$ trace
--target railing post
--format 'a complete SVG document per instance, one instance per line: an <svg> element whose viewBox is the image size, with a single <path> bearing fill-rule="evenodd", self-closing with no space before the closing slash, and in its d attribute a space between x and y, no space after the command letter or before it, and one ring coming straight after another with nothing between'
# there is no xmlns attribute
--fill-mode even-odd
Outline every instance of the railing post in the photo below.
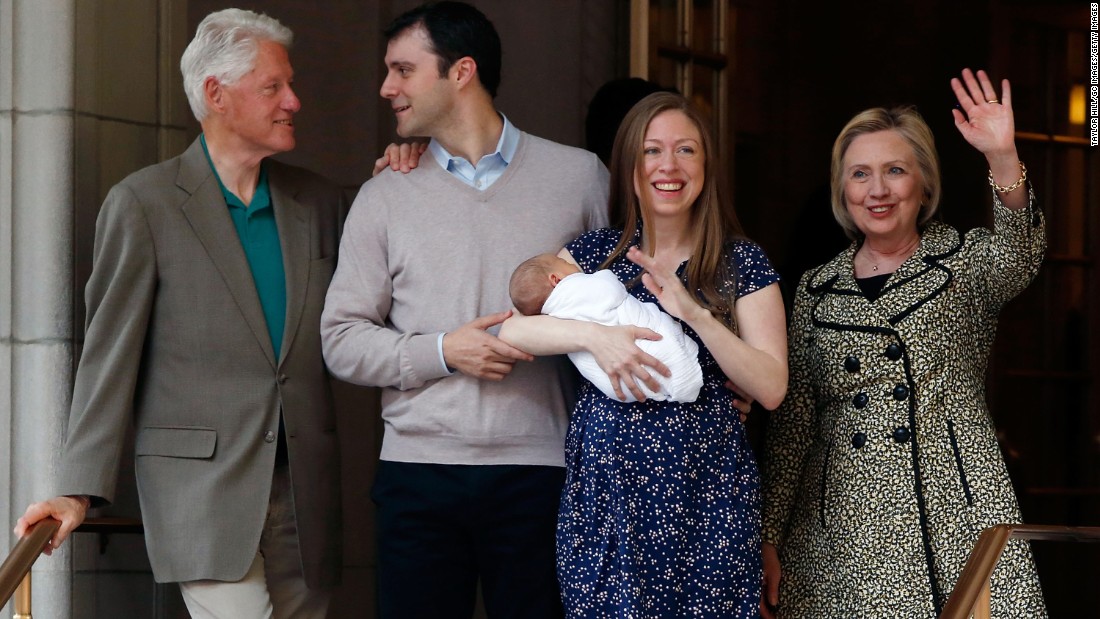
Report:
<svg viewBox="0 0 1100 619"><path fill-rule="evenodd" d="M32 619L31 600L31 571L28 571L20 583L14 595L14 610L13 619Z"/></svg>

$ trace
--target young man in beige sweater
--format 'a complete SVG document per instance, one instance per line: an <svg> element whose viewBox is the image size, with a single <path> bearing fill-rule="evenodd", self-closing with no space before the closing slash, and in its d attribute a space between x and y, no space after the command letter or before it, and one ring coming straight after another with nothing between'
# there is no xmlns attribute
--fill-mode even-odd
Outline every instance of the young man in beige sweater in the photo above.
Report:
<svg viewBox="0 0 1100 619"><path fill-rule="evenodd" d="M500 43L492 24L477 9L454 1L422 6L401 16L387 30L386 76L380 95L391 101L401 137L431 137L424 161L407 175L387 170L363 185L347 221L337 267L321 321L325 359L333 374L351 382L382 387L385 432L380 465L372 495L377 507L380 617L470 617L479 580L487 609L492 617L560 617L562 613L555 572L554 531L564 470L563 443L571 391L565 357L536 359L496 338L496 327L509 316L508 279L514 267L532 254L555 251L582 232L607 225L607 172L595 155L522 133L495 109L493 102L500 75Z"/></svg>

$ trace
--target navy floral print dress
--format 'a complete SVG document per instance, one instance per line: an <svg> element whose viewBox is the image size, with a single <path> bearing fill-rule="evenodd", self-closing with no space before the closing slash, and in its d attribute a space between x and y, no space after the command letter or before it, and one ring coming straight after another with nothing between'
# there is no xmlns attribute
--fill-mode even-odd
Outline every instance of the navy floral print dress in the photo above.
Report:
<svg viewBox="0 0 1100 619"><path fill-rule="evenodd" d="M694 331L684 324L684 331L698 343L705 385L694 403L651 401L625 404L608 398L588 382L584 381L566 438L566 480L560 508L557 536L558 574L568 618L757 617L759 610L761 579L760 550L760 474L723 373ZM742 297L779 280L761 248L748 240L728 243L731 271L736 273L736 297ZM586 273L597 271L620 239L619 229L601 229L584 234L566 247ZM634 296L643 302L657 302L640 281L641 269L623 256L609 266Z"/></svg>

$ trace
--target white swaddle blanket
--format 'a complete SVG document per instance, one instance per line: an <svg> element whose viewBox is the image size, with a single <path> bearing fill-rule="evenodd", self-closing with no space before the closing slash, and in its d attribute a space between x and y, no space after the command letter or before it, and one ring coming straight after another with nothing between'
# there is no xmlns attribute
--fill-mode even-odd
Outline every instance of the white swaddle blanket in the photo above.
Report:
<svg viewBox="0 0 1100 619"><path fill-rule="evenodd" d="M703 383L696 342L686 335L678 323L655 304L640 301L629 294L623 285L610 270L601 270L591 274L578 273L567 276L552 290L543 307L543 313L559 318L590 321L609 326L635 325L653 330L663 337L658 341L640 340L636 342L639 347L665 364L671 370L671 376L667 378L654 373L661 386L660 392L654 393L639 380L639 385L649 399L691 402L697 398ZM581 374L611 399L628 402L637 401L624 386L625 400L619 400L606 373L600 368L591 352L580 351L568 355Z"/></svg>

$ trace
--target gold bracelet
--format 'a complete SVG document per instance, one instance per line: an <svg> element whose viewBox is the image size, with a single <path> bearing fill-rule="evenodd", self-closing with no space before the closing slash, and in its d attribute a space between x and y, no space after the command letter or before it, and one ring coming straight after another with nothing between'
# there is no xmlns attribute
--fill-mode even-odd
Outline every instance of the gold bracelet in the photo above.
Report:
<svg viewBox="0 0 1100 619"><path fill-rule="evenodd" d="M1008 193L1013 191L1020 187L1027 180L1027 171L1023 162L1019 160L1021 175L1019 179L1010 185L1006 186L997 185L993 178L993 174L991 170L989 172L988 178L990 186L995 190L1002 193Z"/></svg>

